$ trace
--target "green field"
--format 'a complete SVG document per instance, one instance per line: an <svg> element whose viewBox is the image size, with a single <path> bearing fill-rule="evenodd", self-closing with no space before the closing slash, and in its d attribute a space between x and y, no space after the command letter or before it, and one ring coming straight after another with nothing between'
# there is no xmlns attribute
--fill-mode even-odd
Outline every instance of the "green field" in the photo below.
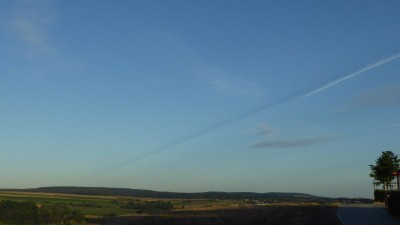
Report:
<svg viewBox="0 0 400 225"><path fill-rule="evenodd" d="M64 194L42 193L16 192L0 192L0 200L9 200L23 202L33 202L40 206L43 205L49 205L62 204L73 210L79 210L88 217L105 216L111 215L116 216L154 215L160 212L156 210L143 210L123 208L127 203L132 202L142 203L160 201L172 203L174 211L189 210L208 210L234 207L239 205L240 201L228 200L209 200L169 199L164 199L162 200L158 199L142 198L107 196L98 196L76 195Z"/></svg>

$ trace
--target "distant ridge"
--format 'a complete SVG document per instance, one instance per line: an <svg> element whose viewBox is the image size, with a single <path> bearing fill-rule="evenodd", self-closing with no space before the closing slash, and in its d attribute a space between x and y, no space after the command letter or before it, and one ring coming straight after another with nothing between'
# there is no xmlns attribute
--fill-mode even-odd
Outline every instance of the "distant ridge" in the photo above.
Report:
<svg viewBox="0 0 400 225"><path fill-rule="evenodd" d="M266 193L244 192L212 192L214 191L206 192L191 193L169 192L163 192L148 190L124 188L91 187L56 186L52 187L44 187L24 189L1 189L4 191L31 192L36 192L57 193L66 194L89 195L121 196L132 197L154 198L169 199L294 199L307 201L308 200L326 199L328 198L315 196L309 194L297 193L271 192Z"/></svg>

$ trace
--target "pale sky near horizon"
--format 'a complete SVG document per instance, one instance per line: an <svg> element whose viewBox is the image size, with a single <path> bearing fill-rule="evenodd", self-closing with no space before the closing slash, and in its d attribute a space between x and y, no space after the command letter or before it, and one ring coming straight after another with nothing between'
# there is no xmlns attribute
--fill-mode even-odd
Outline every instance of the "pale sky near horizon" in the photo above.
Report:
<svg viewBox="0 0 400 225"><path fill-rule="evenodd" d="M307 1L266 0L262 1L81 1L21 0L17 1L0 1L0 188L19 188L49 186L101 186L189 192L212 191L297 192L332 197L372 197L372 181L369 175L369 166L386 149L400 155L400 1Z"/></svg>

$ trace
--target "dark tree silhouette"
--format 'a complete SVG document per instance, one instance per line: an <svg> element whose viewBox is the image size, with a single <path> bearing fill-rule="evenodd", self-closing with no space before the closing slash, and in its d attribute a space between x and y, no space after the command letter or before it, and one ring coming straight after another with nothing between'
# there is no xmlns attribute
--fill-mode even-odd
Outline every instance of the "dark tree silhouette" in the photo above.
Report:
<svg viewBox="0 0 400 225"><path fill-rule="evenodd" d="M383 184L383 189L386 191L390 182L396 177L393 173L398 171L400 168L400 160L399 160L397 155L390 151L383 151L380 157L376 160L376 164L374 165L370 165L371 173L370 172L370 177L374 178L375 182L379 184Z"/></svg>

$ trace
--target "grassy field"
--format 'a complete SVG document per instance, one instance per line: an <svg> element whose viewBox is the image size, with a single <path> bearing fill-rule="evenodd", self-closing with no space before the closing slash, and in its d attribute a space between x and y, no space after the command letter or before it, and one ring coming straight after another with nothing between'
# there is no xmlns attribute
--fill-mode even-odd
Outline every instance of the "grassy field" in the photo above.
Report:
<svg viewBox="0 0 400 225"><path fill-rule="evenodd" d="M96 196L42 193L16 192L0 192L0 200L8 200L24 202L33 202L40 206L47 205L63 204L71 209L80 211L86 216L88 224L104 225L113 224L123 225L132 224L154 225L169 224L181 225L188 224L194 225L241 224L272 224L281 225L285 224L296 225L316 224L336 225L340 225L336 217L336 213L337 207L333 205L324 205L313 203L290 203L268 204L261 206L257 206L248 201L240 200L213 200L191 199L160 199L140 198L109 196ZM172 203L173 209L168 211L150 210L143 210L123 208L130 202L141 203L160 201Z"/></svg>
<svg viewBox="0 0 400 225"><path fill-rule="evenodd" d="M78 210L85 214L88 217L109 216L107 215L121 216L152 215L159 212L149 211L142 211L134 209L128 209L122 208L126 203L134 201L136 202L159 201L160 199L141 198L106 196L97 196L79 195L63 194L45 193L13 192L0 192L0 200L8 200L24 202L33 202L39 205L46 205L63 204L74 210ZM174 205L174 211L191 210L209 210L233 207L240 204L238 201L230 200L209 200L171 199L164 199L161 201L170 202Z"/></svg>

